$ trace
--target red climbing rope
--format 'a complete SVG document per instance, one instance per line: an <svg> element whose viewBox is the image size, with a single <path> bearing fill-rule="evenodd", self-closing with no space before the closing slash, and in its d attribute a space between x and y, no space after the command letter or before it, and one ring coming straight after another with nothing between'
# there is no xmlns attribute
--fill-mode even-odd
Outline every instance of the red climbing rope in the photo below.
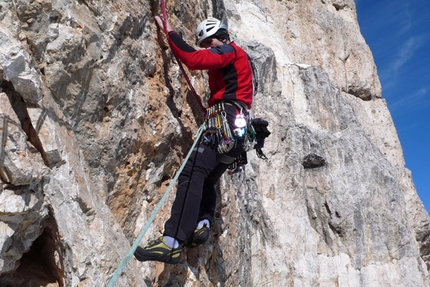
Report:
<svg viewBox="0 0 430 287"><path fill-rule="evenodd" d="M176 61L177 61L181 71L190 89L204 116L206 113L206 109L202 103L200 96L198 95L193 86L185 70L181 61L175 56ZM163 20L164 33L165 31L166 37L169 37L166 26L167 22L167 12L166 7L165 0L161 0L161 5L163 17L162 22Z"/></svg>

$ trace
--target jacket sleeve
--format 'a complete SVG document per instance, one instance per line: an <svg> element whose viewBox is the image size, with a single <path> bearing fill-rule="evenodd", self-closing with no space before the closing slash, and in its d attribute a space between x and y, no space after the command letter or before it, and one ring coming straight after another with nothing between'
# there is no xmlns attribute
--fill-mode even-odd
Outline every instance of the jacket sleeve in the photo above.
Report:
<svg viewBox="0 0 430 287"><path fill-rule="evenodd" d="M189 69L194 70L206 70L219 69L225 67L234 61L235 57L235 52L234 48L229 45L222 45L216 48L208 49L197 50L192 47L186 43L178 33L171 31L168 38L171 49L175 56L186 65Z"/></svg>

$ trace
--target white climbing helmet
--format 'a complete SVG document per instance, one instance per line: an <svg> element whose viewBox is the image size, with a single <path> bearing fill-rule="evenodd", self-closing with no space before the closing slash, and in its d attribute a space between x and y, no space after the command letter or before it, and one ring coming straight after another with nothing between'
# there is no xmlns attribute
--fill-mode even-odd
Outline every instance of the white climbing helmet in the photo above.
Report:
<svg viewBox="0 0 430 287"><path fill-rule="evenodd" d="M214 35L215 34L221 29L225 29L227 32L228 26L223 23L217 19L215 18L210 17L199 24L196 30L196 33L197 45L200 46L201 42L205 40L207 38Z"/></svg>

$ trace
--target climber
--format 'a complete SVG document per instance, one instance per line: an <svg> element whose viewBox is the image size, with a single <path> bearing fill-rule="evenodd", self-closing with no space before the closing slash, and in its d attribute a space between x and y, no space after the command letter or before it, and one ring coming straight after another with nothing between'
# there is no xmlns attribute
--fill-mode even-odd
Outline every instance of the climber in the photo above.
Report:
<svg viewBox="0 0 430 287"><path fill-rule="evenodd" d="M179 176L176 195L171 211L170 217L165 223L163 236L143 248L138 246L134 254L136 259L140 261L157 261L174 264L179 262L183 246L191 248L204 243L208 240L211 226L215 212L216 194L215 185L231 163L243 152L244 132L249 116L248 111L251 107L253 94L252 73L248 57L244 50L230 40L227 26L216 18L209 18L200 23L196 30L197 45L201 48L196 50L184 41L180 35L172 29L167 20L155 15L155 21L160 28L167 33L169 43L173 54L191 70L208 70L210 96L208 100L208 106L206 120L208 127Z"/></svg>

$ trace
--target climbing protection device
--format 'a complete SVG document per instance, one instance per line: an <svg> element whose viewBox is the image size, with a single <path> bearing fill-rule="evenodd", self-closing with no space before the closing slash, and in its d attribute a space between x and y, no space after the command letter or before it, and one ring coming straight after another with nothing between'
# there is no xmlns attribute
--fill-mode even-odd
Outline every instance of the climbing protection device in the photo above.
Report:
<svg viewBox="0 0 430 287"><path fill-rule="evenodd" d="M208 108L207 113L207 120L206 118L208 128L204 134L204 138L205 142L209 143L214 146L217 146L217 149L220 154L226 153L233 148L235 143L235 139L227 121L227 114L225 110L224 103L222 102Z"/></svg>
<svg viewBox="0 0 430 287"><path fill-rule="evenodd" d="M237 102L231 101L218 103L208 108L206 119L208 129L204 132L204 141L214 147L216 147L219 154L223 154L228 153L231 149L235 147L237 143L237 139L244 139L244 146L245 150L248 145L249 139L247 132L249 119L248 121L249 110L245 115L243 106ZM227 117L227 113L225 109L225 105L233 105L237 107L239 112L236 116L233 130L229 125Z"/></svg>

